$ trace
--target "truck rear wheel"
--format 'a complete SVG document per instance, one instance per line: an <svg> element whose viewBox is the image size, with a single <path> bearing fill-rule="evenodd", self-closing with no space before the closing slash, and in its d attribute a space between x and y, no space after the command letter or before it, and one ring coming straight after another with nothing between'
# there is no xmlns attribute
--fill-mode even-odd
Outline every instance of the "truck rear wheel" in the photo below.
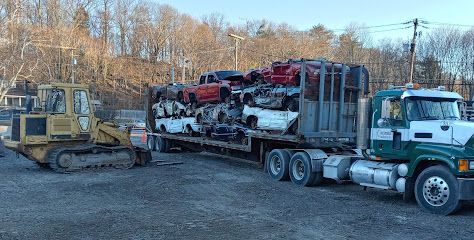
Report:
<svg viewBox="0 0 474 240"><path fill-rule="evenodd" d="M155 137L152 135L147 135L147 146L150 151L156 151L155 144Z"/></svg>
<svg viewBox="0 0 474 240"><path fill-rule="evenodd" d="M448 215L458 210L461 205L459 198L459 186L456 177L444 166L438 165L436 166L428 167L420 173L415 182L415 196L418 204L426 211L436 214Z"/></svg>
<svg viewBox="0 0 474 240"><path fill-rule="evenodd" d="M267 158L267 169L270 176L274 179L279 181L286 180L289 178L289 166L290 156L288 152L284 150L280 149L273 149L269 154Z"/></svg>
<svg viewBox="0 0 474 240"><path fill-rule="evenodd" d="M156 137L155 142L155 149L161 153L165 153L169 152L170 148L170 144L167 142L170 141L161 137Z"/></svg>
<svg viewBox="0 0 474 240"><path fill-rule="evenodd" d="M305 152L299 152L294 154L290 161L290 165L289 174L292 182L298 185L307 186L320 185L322 181L323 177L322 172L312 172L311 157Z"/></svg>

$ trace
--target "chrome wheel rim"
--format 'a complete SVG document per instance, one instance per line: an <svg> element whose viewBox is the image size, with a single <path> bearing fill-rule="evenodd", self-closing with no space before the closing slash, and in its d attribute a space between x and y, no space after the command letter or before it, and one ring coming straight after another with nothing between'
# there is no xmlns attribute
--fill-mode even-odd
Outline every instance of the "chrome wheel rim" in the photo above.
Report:
<svg viewBox="0 0 474 240"><path fill-rule="evenodd" d="M154 144L152 142L152 138L151 137L147 139L147 144L149 149L152 149Z"/></svg>
<svg viewBox="0 0 474 240"><path fill-rule="evenodd" d="M449 200L450 192L449 186L443 178L436 176L434 176L429 178L424 182L423 187L423 195L425 200L432 206L438 207L444 205Z"/></svg>
<svg viewBox="0 0 474 240"><path fill-rule="evenodd" d="M304 176L305 172L305 168L303 162L300 160L298 159L294 161L292 170L293 176L296 180L302 180Z"/></svg>
<svg viewBox="0 0 474 240"><path fill-rule="evenodd" d="M278 175L280 173L281 167L281 158L275 155L271 157L270 164L270 169L273 175Z"/></svg>

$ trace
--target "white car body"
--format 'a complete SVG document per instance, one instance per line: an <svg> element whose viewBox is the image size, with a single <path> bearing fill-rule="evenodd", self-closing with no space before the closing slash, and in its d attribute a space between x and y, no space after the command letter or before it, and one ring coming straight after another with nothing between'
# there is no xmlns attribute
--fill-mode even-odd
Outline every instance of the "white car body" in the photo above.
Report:
<svg viewBox="0 0 474 240"><path fill-rule="evenodd" d="M266 130L278 130L282 131L287 129L292 122L298 117L298 113L290 111L283 111L266 109L255 107L249 107L245 104L242 115L242 119L245 123L249 117L253 116L257 117L257 129Z"/></svg>
<svg viewBox="0 0 474 240"><path fill-rule="evenodd" d="M155 125L157 130L163 131L167 133L189 133L189 128L196 132L200 132L201 130L201 125L196 123L194 117L187 117L185 118L166 118L156 119L155 121L156 125Z"/></svg>

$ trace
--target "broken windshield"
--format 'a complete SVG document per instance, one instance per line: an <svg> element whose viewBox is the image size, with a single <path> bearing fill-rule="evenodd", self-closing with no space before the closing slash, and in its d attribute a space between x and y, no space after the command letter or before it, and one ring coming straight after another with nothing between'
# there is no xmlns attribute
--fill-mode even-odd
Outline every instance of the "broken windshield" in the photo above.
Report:
<svg viewBox="0 0 474 240"><path fill-rule="evenodd" d="M412 121L429 120L455 120L460 119L460 115L456 99L436 98L420 98L413 97L405 99L406 103L406 108L408 120Z"/></svg>

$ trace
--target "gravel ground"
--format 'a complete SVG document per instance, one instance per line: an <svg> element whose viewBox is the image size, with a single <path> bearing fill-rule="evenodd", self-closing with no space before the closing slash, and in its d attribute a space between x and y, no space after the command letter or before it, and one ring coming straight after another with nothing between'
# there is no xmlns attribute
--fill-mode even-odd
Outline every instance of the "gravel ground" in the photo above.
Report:
<svg viewBox="0 0 474 240"><path fill-rule="evenodd" d="M467 203L457 215L445 217L429 214L420 210L415 203L404 203L400 194L393 192L369 189L365 192L359 185L327 183L322 186L310 188L299 187L289 182L274 182L255 163L204 153L171 153L167 154L153 153L154 160L181 161L180 165L136 167L128 170L93 170L70 174L59 174L39 168L34 163L9 152L8 156L0 159L0 239L301 239L474 239L474 203Z"/></svg>

